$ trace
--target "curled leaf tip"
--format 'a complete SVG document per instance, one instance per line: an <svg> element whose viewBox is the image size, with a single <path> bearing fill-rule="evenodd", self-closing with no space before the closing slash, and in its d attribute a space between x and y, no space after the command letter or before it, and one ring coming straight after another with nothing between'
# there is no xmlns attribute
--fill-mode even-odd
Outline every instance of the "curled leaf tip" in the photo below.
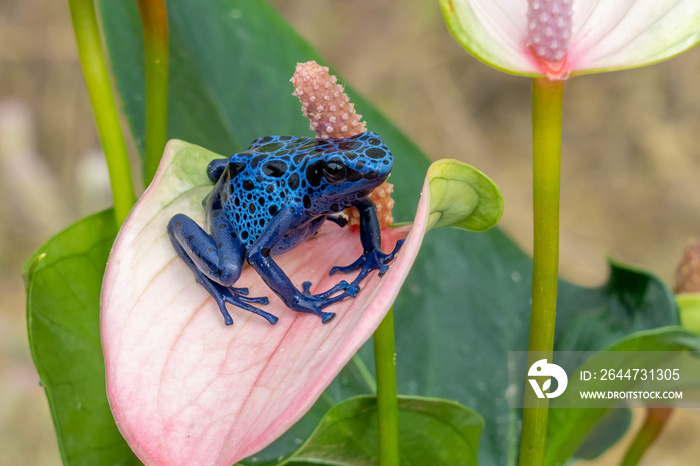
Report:
<svg viewBox="0 0 700 466"><path fill-rule="evenodd" d="M430 190L430 200L428 228L436 228L446 226L451 226L472 231L485 231L496 225L503 212L503 200L499 190L493 181L477 169L460 161L445 159L433 163L428 171L427 180Z"/></svg>

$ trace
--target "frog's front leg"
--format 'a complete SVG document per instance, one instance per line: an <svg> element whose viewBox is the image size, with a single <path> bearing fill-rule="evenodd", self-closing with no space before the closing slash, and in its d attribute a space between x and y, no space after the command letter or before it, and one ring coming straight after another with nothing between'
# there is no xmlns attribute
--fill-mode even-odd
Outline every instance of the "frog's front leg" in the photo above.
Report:
<svg viewBox="0 0 700 466"><path fill-rule="evenodd" d="M271 252L276 244L283 239L285 234L293 229L295 214L294 208L289 208L278 213L255 242L248 248L247 259L266 283L282 300L291 309L298 312L311 313L320 317L323 323L327 323L335 317L335 313L321 311L321 309L350 297L356 296L360 288L343 280L326 292L313 295L309 294L310 282L304 282L303 291L299 291L284 272L270 256ZM331 295L338 293L335 297Z"/></svg>
<svg viewBox="0 0 700 466"><path fill-rule="evenodd" d="M388 264L394 258L404 241L403 239L397 241L394 250L389 254L384 254L381 249L381 232L375 206L370 199L366 198L355 203L354 206L358 209L360 216L360 231L361 243L363 247L363 254L354 262L347 266L337 266L332 268L330 272L331 275L337 272L348 273L360 268L360 272L352 283L354 285L358 284L373 270L379 270L379 276L382 276L388 269Z"/></svg>
<svg viewBox="0 0 700 466"><path fill-rule="evenodd" d="M176 252L194 273L196 281L202 285L216 301L227 325L233 325L233 320L225 306L228 303L263 317L272 324L276 323L278 318L251 305L252 304L268 304L267 297L253 298L247 296L248 288L232 288L241 275L245 253L244 246L236 236L233 227L220 209L212 209L210 216L212 235L207 234L199 225L190 218L182 214L174 215L168 224L167 230Z"/></svg>

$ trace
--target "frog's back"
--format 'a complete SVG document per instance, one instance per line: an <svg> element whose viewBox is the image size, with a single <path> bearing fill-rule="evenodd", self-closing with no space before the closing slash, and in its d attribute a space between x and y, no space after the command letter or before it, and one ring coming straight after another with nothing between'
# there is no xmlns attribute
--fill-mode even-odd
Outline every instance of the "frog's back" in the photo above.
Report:
<svg viewBox="0 0 700 466"><path fill-rule="evenodd" d="M310 218L342 210L345 206L334 203L317 202L320 179L321 175L314 170L314 161L336 159L350 166L381 165L390 167L393 163L393 157L380 138L372 133L364 133L356 137L345 139L319 139L288 136L269 136L257 139L246 151L232 155L219 181L221 197L225 212L246 247L258 238L272 218L283 208L295 208ZM338 191L342 190L344 186L338 186Z"/></svg>

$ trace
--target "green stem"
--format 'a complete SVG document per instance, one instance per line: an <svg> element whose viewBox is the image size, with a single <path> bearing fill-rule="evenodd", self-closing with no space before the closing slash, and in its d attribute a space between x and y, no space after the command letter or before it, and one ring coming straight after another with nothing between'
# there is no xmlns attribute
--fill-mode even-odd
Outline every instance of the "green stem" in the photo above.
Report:
<svg viewBox="0 0 700 466"><path fill-rule="evenodd" d="M530 354L530 363L545 358L550 361L553 349L556 311L558 265L560 167L563 81L550 81L544 78L533 80L533 211L534 235L532 298L528 350ZM548 417L548 398L538 399L532 390L527 390L525 395L520 452L520 466L532 466L544 464Z"/></svg>
<svg viewBox="0 0 700 466"><path fill-rule="evenodd" d="M145 61L146 103L146 124L144 182L146 186L151 182L157 170L167 139L167 106L168 88L169 46L168 25L166 5L164 0L138 0L144 34Z"/></svg>
<svg viewBox="0 0 700 466"><path fill-rule="evenodd" d="M644 423L640 429L632 443L629 447L620 466L636 466L649 447L658 437L673 411L673 408L667 407L652 407L647 409L647 413Z"/></svg>
<svg viewBox="0 0 700 466"><path fill-rule="evenodd" d="M122 131L115 102L111 88L107 69L102 51L101 39L93 0L68 0L81 63L93 109L110 176L116 221L117 225L121 225L135 202L135 197L127 150Z"/></svg>
<svg viewBox="0 0 700 466"><path fill-rule="evenodd" d="M395 345L393 309L390 309L385 318L374 333L374 348L377 385L377 399L379 420L378 424L379 438L379 466L399 466L398 411L395 352Z"/></svg>

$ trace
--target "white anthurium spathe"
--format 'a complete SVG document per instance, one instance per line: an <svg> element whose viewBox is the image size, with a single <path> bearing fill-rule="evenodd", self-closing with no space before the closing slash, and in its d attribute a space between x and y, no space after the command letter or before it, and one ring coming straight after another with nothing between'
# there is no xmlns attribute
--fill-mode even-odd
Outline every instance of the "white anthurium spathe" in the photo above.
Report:
<svg viewBox="0 0 700 466"><path fill-rule="evenodd" d="M700 42L700 1L696 0L441 0L442 9L448 26L455 37L472 55L493 67L510 73L535 77L546 76L553 80L566 78L573 75L632 68L655 63L679 54Z"/></svg>

